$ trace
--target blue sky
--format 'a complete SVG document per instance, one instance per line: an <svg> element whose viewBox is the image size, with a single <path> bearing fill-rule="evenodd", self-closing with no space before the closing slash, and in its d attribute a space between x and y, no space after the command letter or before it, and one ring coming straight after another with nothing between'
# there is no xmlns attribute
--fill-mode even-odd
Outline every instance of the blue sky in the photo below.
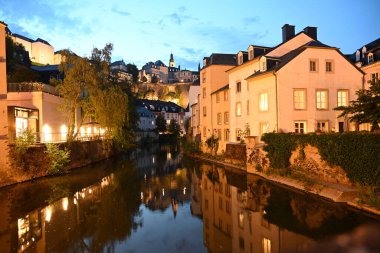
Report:
<svg viewBox="0 0 380 253"><path fill-rule="evenodd" d="M40 38L47 40L57 50L69 48L80 55L89 55L93 47L102 47L110 41L114 44L113 60L123 59L127 62L135 63L139 68L146 62L160 59L168 65L170 52L174 54L176 65L181 65L182 68L195 69L203 57L215 52L224 53L235 53L241 50L246 50L249 44L273 46L281 42L281 27L286 23L296 25L296 33L307 26L318 26L318 39L323 43L341 48L342 53L351 53L361 46L380 37L380 0L277 0L202 0L162 0L158 1L148 0L105 0L0 0L0 19L8 24L12 32L28 36L33 39Z"/></svg>

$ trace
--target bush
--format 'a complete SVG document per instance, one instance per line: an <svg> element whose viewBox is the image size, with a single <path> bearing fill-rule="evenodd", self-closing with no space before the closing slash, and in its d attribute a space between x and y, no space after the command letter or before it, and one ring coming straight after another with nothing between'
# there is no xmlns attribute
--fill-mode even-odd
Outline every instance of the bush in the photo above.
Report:
<svg viewBox="0 0 380 253"><path fill-rule="evenodd" d="M290 166L289 160L292 152L299 146L303 147L308 144L317 147L322 159L326 161L330 166L338 166L342 167L351 181L362 184L375 185L380 185L380 161L379 157L380 151L380 134L357 132L348 132L346 133L334 133L315 135L317 134L307 134L303 135L293 134L269 133L264 135L262 138L266 145L264 148L271 163L271 167L277 169L282 168L286 168Z"/></svg>
<svg viewBox="0 0 380 253"><path fill-rule="evenodd" d="M68 168L68 166L67 166L70 161L70 152L67 148L61 149L60 148L58 144L46 144L46 148L47 148L46 152L48 156L49 160L49 170L48 174L54 174L61 173L65 172Z"/></svg>

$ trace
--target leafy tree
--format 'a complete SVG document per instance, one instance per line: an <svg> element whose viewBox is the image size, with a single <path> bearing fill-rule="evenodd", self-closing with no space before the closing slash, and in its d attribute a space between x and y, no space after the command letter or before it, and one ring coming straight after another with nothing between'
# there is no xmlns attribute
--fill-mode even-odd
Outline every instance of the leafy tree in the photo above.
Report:
<svg viewBox="0 0 380 253"><path fill-rule="evenodd" d="M343 117L348 116L351 122L357 122L358 124L367 123L372 123L371 132L380 129L379 125L380 119L380 83L378 78L369 82L370 84L369 89L361 89L356 92L357 96L357 100L351 102L350 106L341 106L333 109L336 110L343 110L339 117Z"/></svg>
<svg viewBox="0 0 380 253"><path fill-rule="evenodd" d="M131 73L133 78L133 83L137 83L138 79L139 71L136 65L134 64L129 63L125 66L127 67L127 71L130 75Z"/></svg>
<svg viewBox="0 0 380 253"><path fill-rule="evenodd" d="M148 81L146 77L147 76L143 76L142 78L142 82L145 83Z"/></svg>
<svg viewBox="0 0 380 253"><path fill-rule="evenodd" d="M207 147L209 148L212 155L216 155L217 153L217 152L219 145L219 140L216 136L215 138L213 135L209 137L205 142Z"/></svg>
<svg viewBox="0 0 380 253"><path fill-rule="evenodd" d="M158 115L156 119L156 126L158 131L161 132L166 132L167 128L167 124L165 118L163 116L159 115Z"/></svg>
<svg viewBox="0 0 380 253"><path fill-rule="evenodd" d="M46 149L46 152L49 158L50 167L49 170L49 174L54 174L61 173L65 172L68 168L68 164L70 161L70 152L71 151L66 148L62 149L60 149L59 144L50 143L46 144L47 151Z"/></svg>
<svg viewBox="0 0 380 253"><path fill-rule="evenodd" d="M172 119L171 118L168 128L169 133L170 133L176 136L177 137L181 136L180 135L180 130L181 132L180 126L177 122L176 120Z"/></svg>

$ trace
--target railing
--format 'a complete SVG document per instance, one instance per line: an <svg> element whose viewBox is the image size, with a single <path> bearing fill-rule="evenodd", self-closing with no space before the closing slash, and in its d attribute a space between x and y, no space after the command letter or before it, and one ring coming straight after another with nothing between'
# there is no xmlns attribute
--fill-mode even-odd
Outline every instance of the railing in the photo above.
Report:
<svg viewBox="0 0 380 253"><path fill-rule="evenodd" d="M7 88L8 92L34 92L38 91L43 92L57 96L59 96L59 93L56 88L50 85L45 84L37 82L24 82L20 83L8 83Z"/></svg>
<svg viewBox="0 0 380 253"><path fill-rule="evenodd" d="M41 143L62 143L67 142L67 137L66 133L52 133L34 132L33 134L36 144ZM102 140L106 139L105 135L103 134L98 133L96 134L78 134L75 139L77 141L87 141ZM15 140L12 141L15 142Z"/></svg>

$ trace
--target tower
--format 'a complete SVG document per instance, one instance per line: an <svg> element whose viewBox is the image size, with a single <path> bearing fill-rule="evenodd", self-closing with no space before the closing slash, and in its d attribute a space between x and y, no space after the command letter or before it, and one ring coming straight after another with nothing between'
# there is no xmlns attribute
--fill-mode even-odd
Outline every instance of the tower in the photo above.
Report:
<svg viewBox="0 0 380 253"><path fill-rule="evenodd" d="M175 67L175 64L173 55L171 52L170 56L169 67Z"/></svg>

